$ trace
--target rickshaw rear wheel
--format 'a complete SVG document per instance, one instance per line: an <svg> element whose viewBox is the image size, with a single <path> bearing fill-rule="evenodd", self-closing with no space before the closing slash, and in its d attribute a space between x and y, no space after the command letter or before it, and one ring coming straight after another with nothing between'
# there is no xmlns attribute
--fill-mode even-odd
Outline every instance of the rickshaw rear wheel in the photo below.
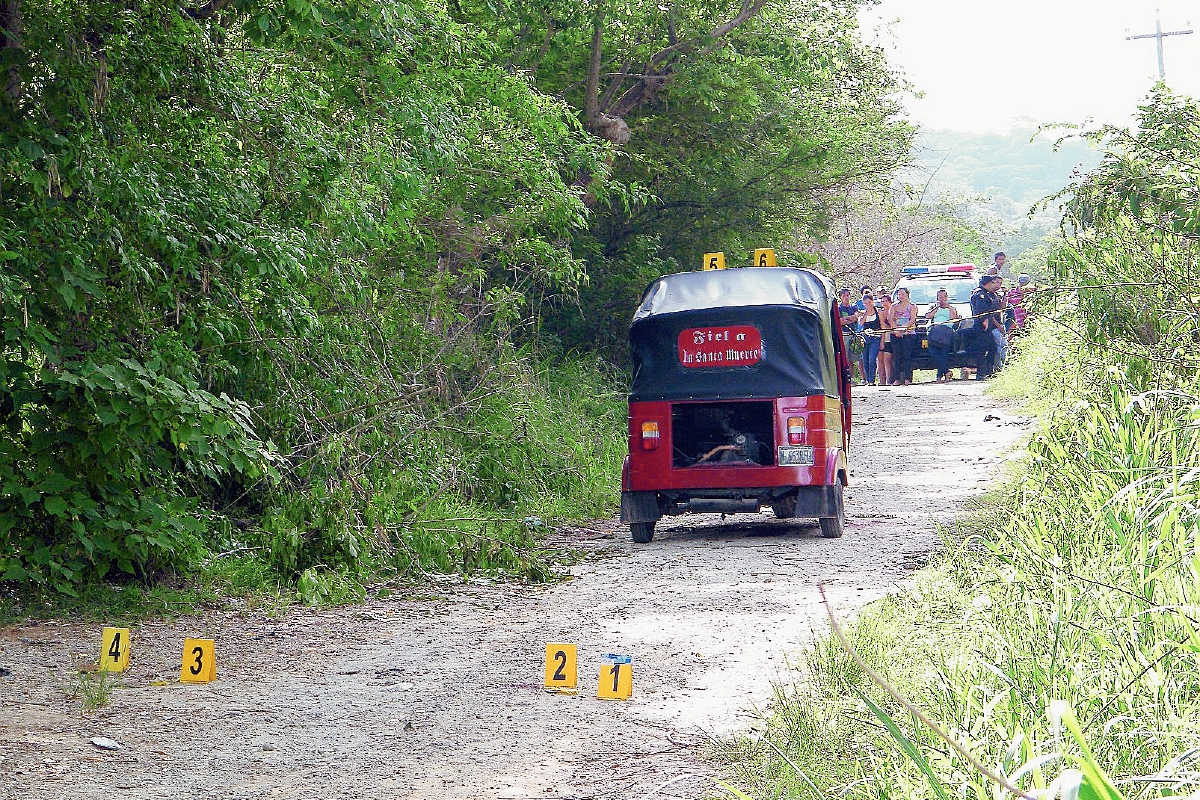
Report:
<svg viewBox="0 0 1200 800"><path fill-rule="evenodd" d="M633 522L629 523L632 539L635 543L644 544L649 543L652 541L655 524L654 520L649 522Z"/></svg>
<svg viewBox="0 0 1200 800"><path fill-rule="evenodd" d="M821 534L824 538L841 538L844 532L845 522L845 516L843 496L843 483L839 480L835 485L835 500L836 516L819 518Z"/></svg>

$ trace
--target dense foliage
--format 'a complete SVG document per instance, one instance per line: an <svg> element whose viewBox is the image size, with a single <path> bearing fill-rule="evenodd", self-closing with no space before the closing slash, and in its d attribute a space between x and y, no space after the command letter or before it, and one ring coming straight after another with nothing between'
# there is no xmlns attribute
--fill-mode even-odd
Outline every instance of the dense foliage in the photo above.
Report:
<svg viewBox="0 0 1200 800"><path fill-rule="evenodd" d="M545 4L513 0L502 4L461 2L462 13L498 38L506 64L525 71L542 91L561 97L578 109L588 130L617 145L612 176L631 191L628 202L596 206L589 236L575 237L575 252L588 263L589 280L579 294L584 316L573 302L553 304L547 326L569 346L598 347L611 354L621 354L628 309L650 280L665 272L694 268L705 251L725 250L733 264L741 264L755 247L775 246L786 264L814 263L809 236L823 234L842 209L840 201L849 191L884 188L908 155L913 129L900 118L896 84L881 50L863 45L857 35L858 0L735 0L649 4L609 2Z"/></svg>
<svg viewBox="0 0 1200 800"><path fill-rule="evenodd" d="M188 6L111 0L5 0L0 5L0 299L4 340L0 388L0 580L64 590L109 575L155 577L248 558L319 599L324 581L352 585L364 569L505 569L535 577L545 573L531 552L542 519L603 513L612 505L624 431L612 368L559 345L589 349L614 340L645 278L718 244L734 250L824 219L826 195L867 176L881 177L906 153L908 132L885 99L893 83L879 54L856 43L852 3L673 4L668 11L597 3L501 7L350 0L213 0Z"/></svg>
<svg viewBox="0 0 1200 800"><path fill-rule="evenodd" d="M220 513L248 519L268 535L270 554L287 570L355 562L378 515L472 480L442 474L452 461L466 473L476 465L434 451L438 439L418 433L449 408L481 409L481 399L509 389L517 362L505 334L519 317L520 293L532 285L572 286L581 270L562 240L585 222L583 204L569 182L581 168L603 173L603 150L581 132L565 106L532 90L524 79L485 64L486 40L427 10L385 4L229 6L224 15L198 19L158 3L24 3L21 50L7 51L21 81L7 97L0 193L5 348L0 476L6 578L66 585L114 570L144 574L186 566L202 553Z"/></svg>
<svg viewBox="0 0 1200 800"><path fill-rule="evenodd" d="M1200 111L1194 101L1173 95L1161 85L1141 110L1139 131L1105 128L1095 135L1109 143L1100 166L1077 183L1066 221L1071 236L1050 264L1060 282L1073 287L1080 327L1067 333L1098 347L1097 355L1118 361L1138 388L1171 388L1190 383L1200 371L1196 344L1200 330L1195 288L1200 277Z"/></svg>

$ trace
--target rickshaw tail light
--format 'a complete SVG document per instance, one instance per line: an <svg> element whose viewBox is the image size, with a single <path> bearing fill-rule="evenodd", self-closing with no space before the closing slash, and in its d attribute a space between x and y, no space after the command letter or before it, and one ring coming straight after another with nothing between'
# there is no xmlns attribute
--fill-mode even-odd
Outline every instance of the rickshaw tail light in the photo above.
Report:
<svg viewBox="0 0 1200 800"><path fill-rule="evenodd" d="M652 450L657 449L660 437L659 424L657 421L645 421L641 423L641 434L642 448L645 450Z"/></svg>
<svg viewBox="0 0 1200 800"><path fill-rule="evenodd" d="M803 417L787 417L787 433L789 445L800 445L804 444L805 432L805 421Z"/></svg>

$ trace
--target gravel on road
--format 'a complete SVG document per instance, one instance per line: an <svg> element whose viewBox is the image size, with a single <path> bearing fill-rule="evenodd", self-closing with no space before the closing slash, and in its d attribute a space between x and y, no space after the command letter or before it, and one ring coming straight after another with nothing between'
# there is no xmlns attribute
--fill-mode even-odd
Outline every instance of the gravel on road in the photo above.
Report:
<svg viewBox="0 0 1200 800"><path fill-rule="evenodd" d="M775 685L790 683L789 664L827 627L816 586L826 582L835 612L843 617L892 590L939 545L936 523L948 521L995 479L997 466L1028 428L1028 420L1010 415L982 394L980 383L959 382L856 390L847 531L841 540L822 539L816 521L776 520L769 510L757 515L698 515L662 520L650 545L632 545L627 530L612 520L556 530L556 542L588 553L561 584L528 586L477 580L423 586L412 594L336 609L292 609L277 617L262 611L227 611L142 623L133 630L133 660L105 708L87 714L63 690L74 682L77 659L96 658L101 626L61 620L0 629L0 712L0 798L597 798L700 797L712 792L712 768L701 759L704 739L750 728L770 703ZM580 686L576 695L550 694L542 689L544 647L550 641L578 645ZM207 685L178 684L184 637L215 638L218 681ZM627 703L597 700L596 687L605 653L631 655L635 690ZM115 741L120 749L105 750L89 743L98 736Z"/></svg>

